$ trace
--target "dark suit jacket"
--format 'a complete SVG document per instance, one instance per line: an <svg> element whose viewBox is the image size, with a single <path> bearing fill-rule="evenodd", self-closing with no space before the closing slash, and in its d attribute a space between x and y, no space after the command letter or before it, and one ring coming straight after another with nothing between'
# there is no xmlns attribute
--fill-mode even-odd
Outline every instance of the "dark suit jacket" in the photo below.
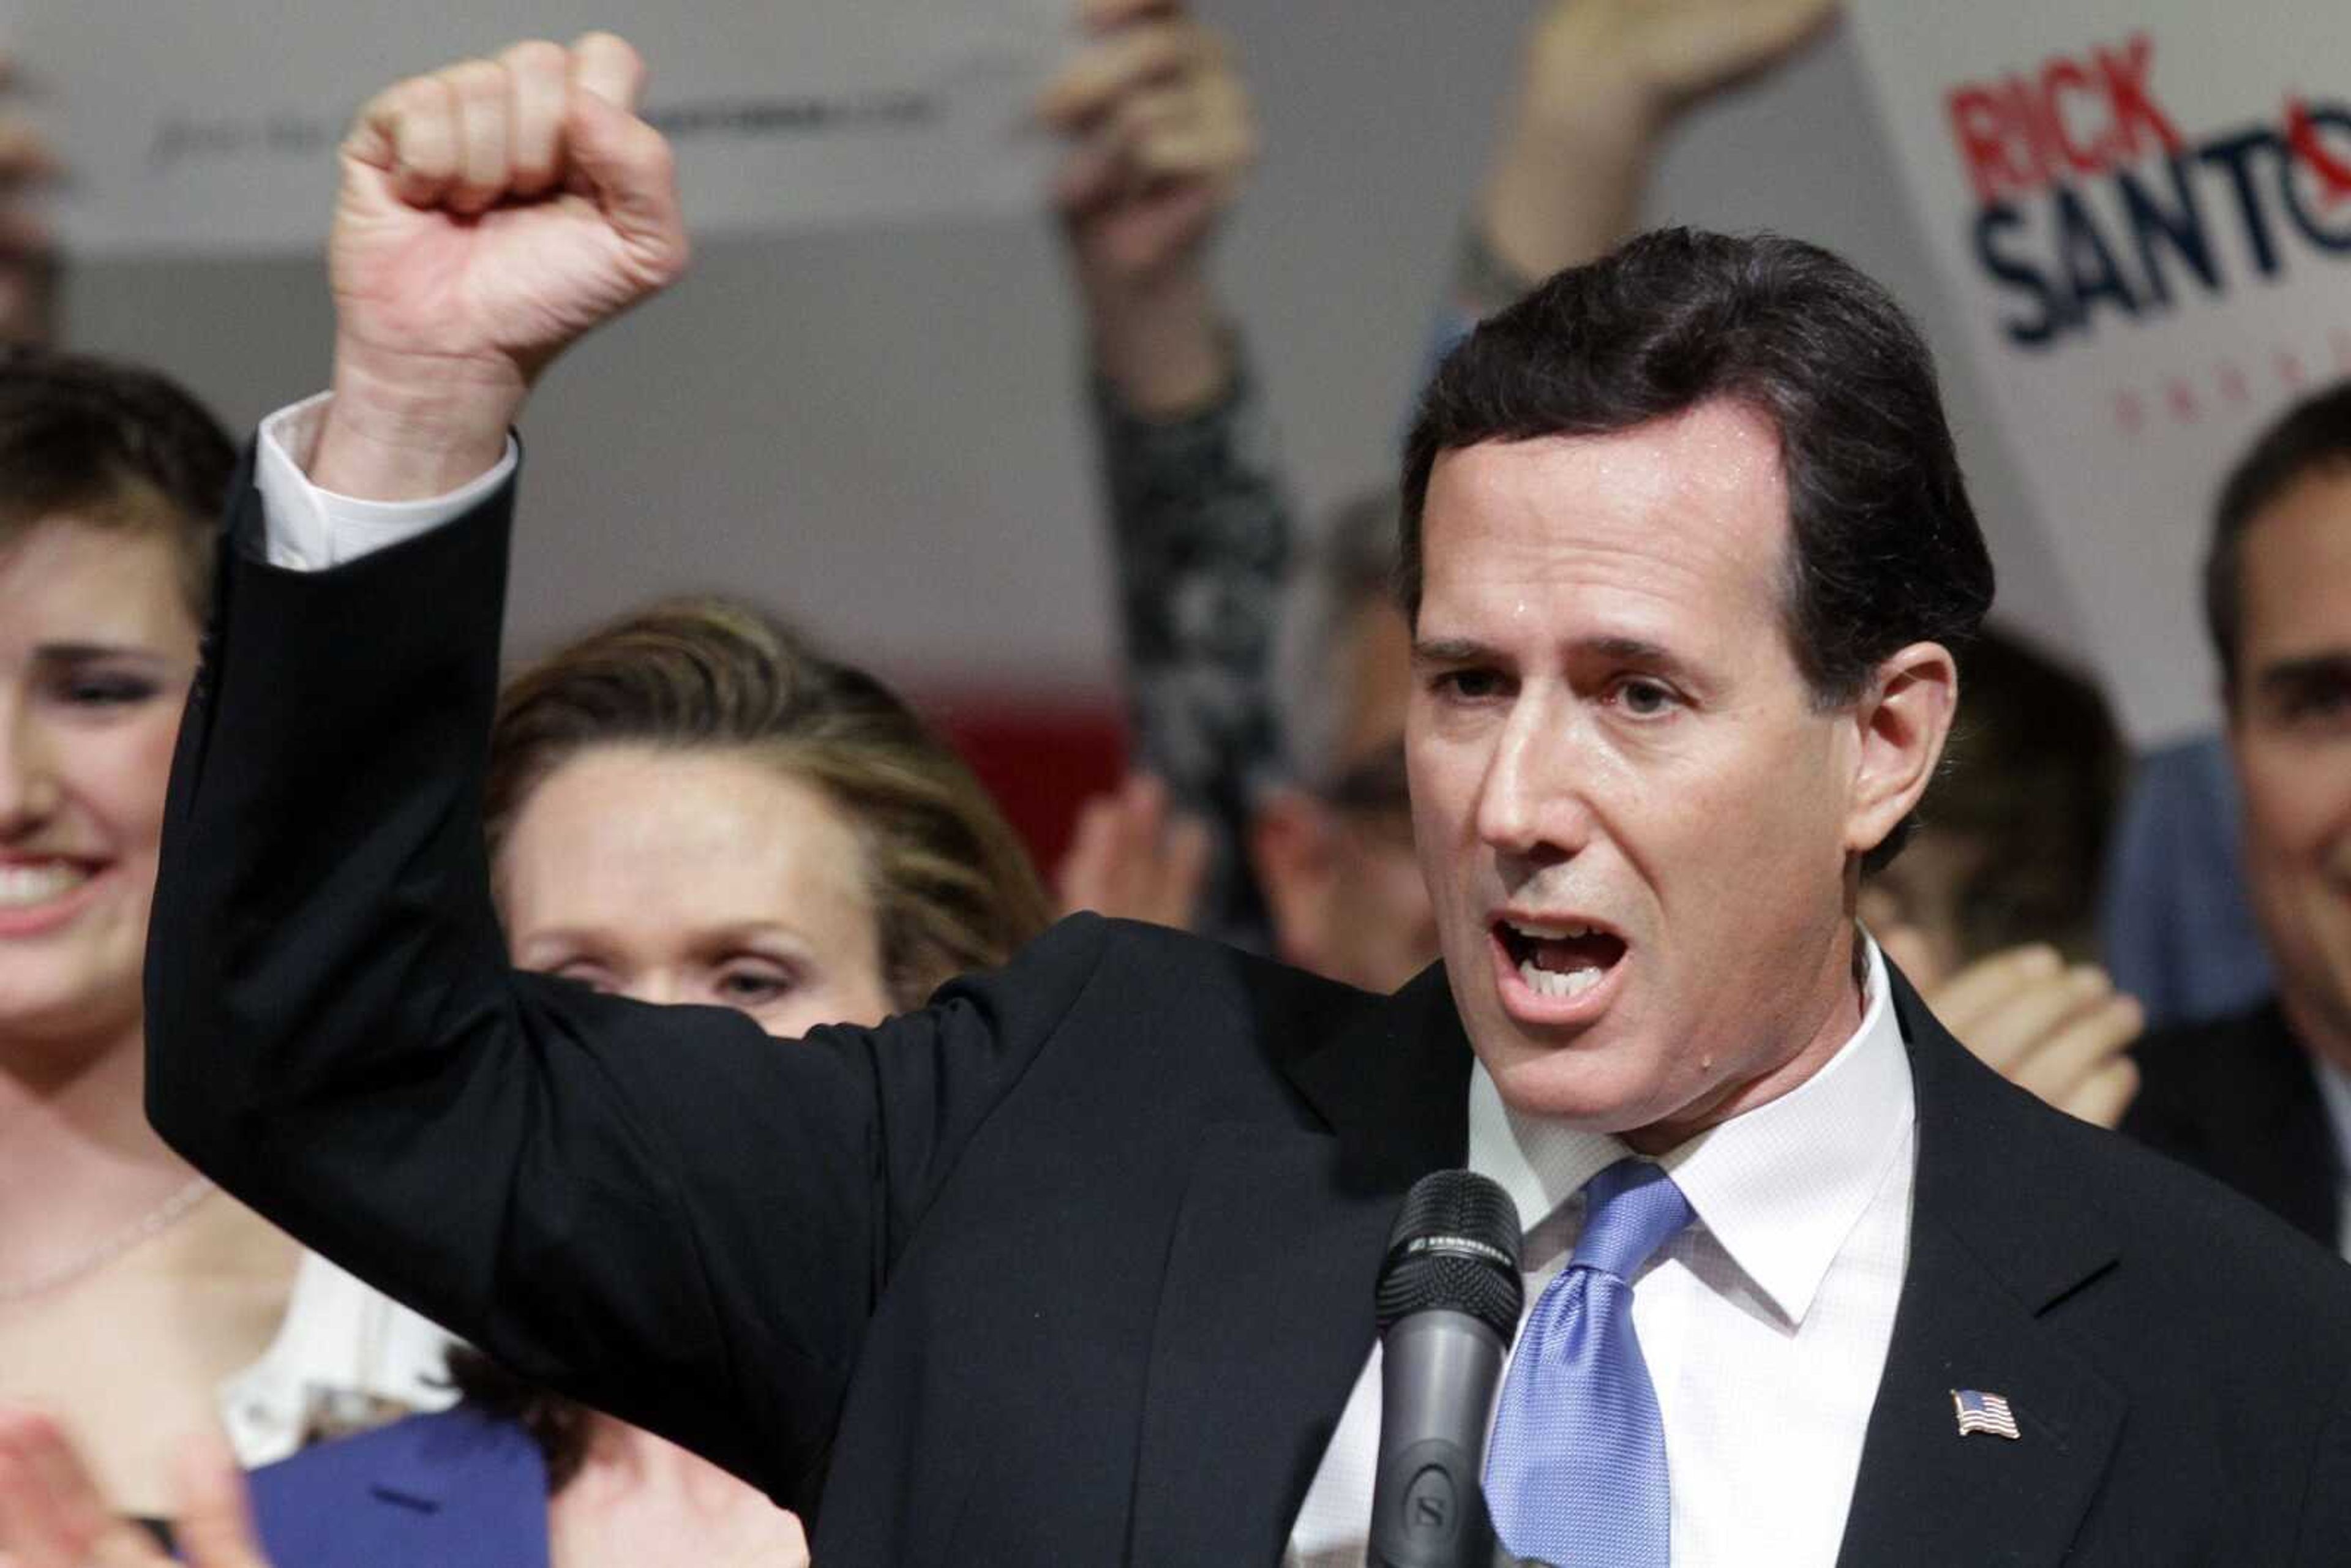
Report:
<svg viewBox="0 0 2351 1568"><path fill-rule="evenodd" d="M410 1416L380 1429L316 1446L251 1473L248 1479L257 1534L269 1560L284 1568L544 1568L549 1553L548 1472L537 1445L523 1428L465 1405L444 1412Z"/></svg>
<svg viewBox="0 0 2351 1568"><path fill-rule="evenodd" d="M729 1011L643 1007L507 969L488 895L477 815L511 501L504 495L450 528L324 575L287 574L235 556L175 768L149 965L150 1111L166 1136L240 1197L516 1368L701 1449L813 1519L817 1561L857 1564L1272 1564L1373 1340L1372 1289L1386 1227L1413 1179L1464 1159L1468 1051L1439 970L1379 999L1170 931L1079 916L1061 924L1003 971L952 984L922 1013L780 1048ZM2014 1092L1965 1054L1896 981L1920 1116L1911 1257L1844 1540L1844 1563L2327 1563L2351 1562L2351 1271L2219 1186ZM2022 1438L1958 1435L1951 1389L2005 1394Z"/></svg>
<svg viewBox="0 0 2351 1568"><path fill-rule="evenodd" d="M2214 1177L2261 1204L2331 1250L2339 1245L2339 1153L2311 1059L2273 999L2231 1018L2152 1033L2134 1051L2141 1074L2141 1087L2122 1125L2124 1133Z"/></svg>

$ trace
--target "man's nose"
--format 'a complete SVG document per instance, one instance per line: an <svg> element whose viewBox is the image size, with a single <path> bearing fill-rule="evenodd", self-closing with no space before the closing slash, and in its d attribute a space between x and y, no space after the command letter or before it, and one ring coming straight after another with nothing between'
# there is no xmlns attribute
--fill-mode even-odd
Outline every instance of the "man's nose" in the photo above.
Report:
<svg viewBox="0 0 2351 1568"><path fill-rule="evenodd" d="M1479 803L1477 828L1480 839L1497 851L1539 862L1568 858L1583 848L1589 836L1590 818L1583 775L1587 750L1576 731L1576 717L1568 703L1545 697L1521 698L1505 720L1489 758Z"/></svg>

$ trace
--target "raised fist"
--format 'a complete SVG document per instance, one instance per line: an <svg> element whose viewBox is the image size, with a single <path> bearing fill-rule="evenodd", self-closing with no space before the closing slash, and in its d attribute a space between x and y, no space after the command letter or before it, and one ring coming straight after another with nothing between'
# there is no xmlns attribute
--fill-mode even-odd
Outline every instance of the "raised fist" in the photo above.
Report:
<svg viewBox="0 0 2351 1568"><path fill-rule="evenodd" d="M1488 172L1476 216L1484 250L1464 269L1460 304L1478 316L1506 306L1522 289L1562 267L1591 260L1635 232L1655 145L1674 118L1716 93L1771 70L1834 23L1838 0L1552 0L1537 12L1525 37L1514 107ZM1499 261L1506 276L1494 278L1489 261Z"/></svg>
<svg viewBox="0 0 2351 1568"><path fill-rule="evenodd" d="M450 488L491 465L533 378L570 342L673 281L688 259L671 152L663 136L633 113L645 73L636 51L616 36L590 33L568 49L548 41L517 43L494 59L467 60L392 87L362 109L340 150L340 184L329 253L338 321L336 393L311 471L326 488L389 500Z"/></svg>
<svg viewBox="0 0 2351 1568"><path fill-rule="evenodd" d="M1188 258L1207 240L1235 195L1258 151L1249 102L1224 39L1188 14L1179 0L1083 0L1079 10L1093 40L1045 90L1038 110L1041 120L1071 139L1071 150L1054 182L1053 197L1081 267L1144 282Z"/></svg>
<svg viewBox="0 0 2351 1568"><path fill-rule="evenodd" d="M1771 69L1823 31L1837 14L1837 0L1555 0L1535 22L1526 50L1521 112L1574 124L1585 114L1590 97L1611 89L1640 95L1651 112L1671 112Z"/></svg>
<svg viewBox="0 0 2351 1568"><path fill-rule="evenodd" d="M1210 242L1228 212L1258 149L1249 102L1227 42L1190 15L1183 0L1078 0L1077 12L1090 41L1044 90L1037 106L1040 120L1064 136L1068 148L1052 189L1087 317L1098 369L1129 411L1151 418L1180 417L1213 398L1228 382L1232 366L1204 260Z"/></svg>

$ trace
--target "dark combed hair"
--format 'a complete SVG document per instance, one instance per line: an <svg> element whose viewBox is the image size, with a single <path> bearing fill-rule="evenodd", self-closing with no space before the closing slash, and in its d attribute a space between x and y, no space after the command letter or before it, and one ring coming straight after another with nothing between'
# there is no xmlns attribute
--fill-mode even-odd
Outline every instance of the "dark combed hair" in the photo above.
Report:
<svg viewBox="0 0 2351 1568"><path fill-rule="evenodd" d="M1670 227L1639 236L1596 262L1565 270L1479 327L1444 362L1424 394L1405 448L1398 586L1407 612L1416 619L1422 581L1423 511L1431 473L1440 454L1488 442L1614 434L1720 399L1740 403L1769 418L1777 434L1789 500L1791 536L1784 611L1793 656L1818 704L1830 707L1858 696L1879 661L1914 641L1960 647L1976 632L1994 594L1994 570L1963 482L1928 350L1914 324L1884 289L1826 249L1778 235L1733 236ZM1907 834L1906 821L1869 857L1883 864Z"/></svg>
<svg viewBox="0 0 2351 1568"><path fill-rule="evenodd" d="M46 519L65 517L93 525L153 528L167 534L173 547L184 599L199 622L207 610L216 526L236 464L236 448L216 420L185 389L156 371L98 358L27 348L0 352L0 546Z"/></svg>
<svg viewBox="0 0 2351 1568"><path fill-rule="evenodd" d="M2234 703L2242 630L2242 539L2252 522L2308 475L2329 468L2351 467L2351 379L2316 392L2290 408L2264 431L2228 476L2220 490L2203 574L2204 612L2214 652L2221 668L2228 701Z"/></svg>

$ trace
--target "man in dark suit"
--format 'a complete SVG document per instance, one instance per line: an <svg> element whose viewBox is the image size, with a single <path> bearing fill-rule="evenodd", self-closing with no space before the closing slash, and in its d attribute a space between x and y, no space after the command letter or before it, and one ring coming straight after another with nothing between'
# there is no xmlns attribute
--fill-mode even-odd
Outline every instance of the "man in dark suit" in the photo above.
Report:
<svg viewBox="0 0 2351 1568"><path fill-rule="evenodd" d="M2124 1130L2238 1188L2327 1247L2351 1257L2351 382L2341 382L2287 411L2255 442L2221 488L2204 580L2207 622L2222 674L2227 745L2241 799L2242 843L2251 900L2277 977L2276 992L2243 1014L2151 1035L2137 1050L2143 1085Z"/></svg>
<svg viewBox="0 0 2351 1568"><path fill-rule="evenodd" d="M1382 999L1161 929L1078 917L915 1015L779 1049L731 1013L643 1007L506 967L475 821L517 455L506 435L532 375L571 340L674 275L685 251L661 138L632 116L636 63L615 39L458 67L380 98L347 142L332 260L340 316L334 398L270 420L234 517L212 654L178 754L150 962L151 1111L166 1134L242 1198L540 1380L680 1437L810 1515L826 1564L1359 1562L1378 1397L1371 1291L1398 1197L1423 1173L1468 1163L1518 1201L1538 1301L1504 1386L1489 1490L1512 1549L1562 1563L2330 1563L2351 1553L2351 1276L2240 1199L2008 1088L1949 1040L1851 918L1863 862L1887 854L1935 765L1991 575L1917 336L1876 286L1811 246L1667 232L1555 280L1479 331L1438 376L1414 434L1404 495L1416 678L1406 742L1418 843L1445 962Z"/></svg>

